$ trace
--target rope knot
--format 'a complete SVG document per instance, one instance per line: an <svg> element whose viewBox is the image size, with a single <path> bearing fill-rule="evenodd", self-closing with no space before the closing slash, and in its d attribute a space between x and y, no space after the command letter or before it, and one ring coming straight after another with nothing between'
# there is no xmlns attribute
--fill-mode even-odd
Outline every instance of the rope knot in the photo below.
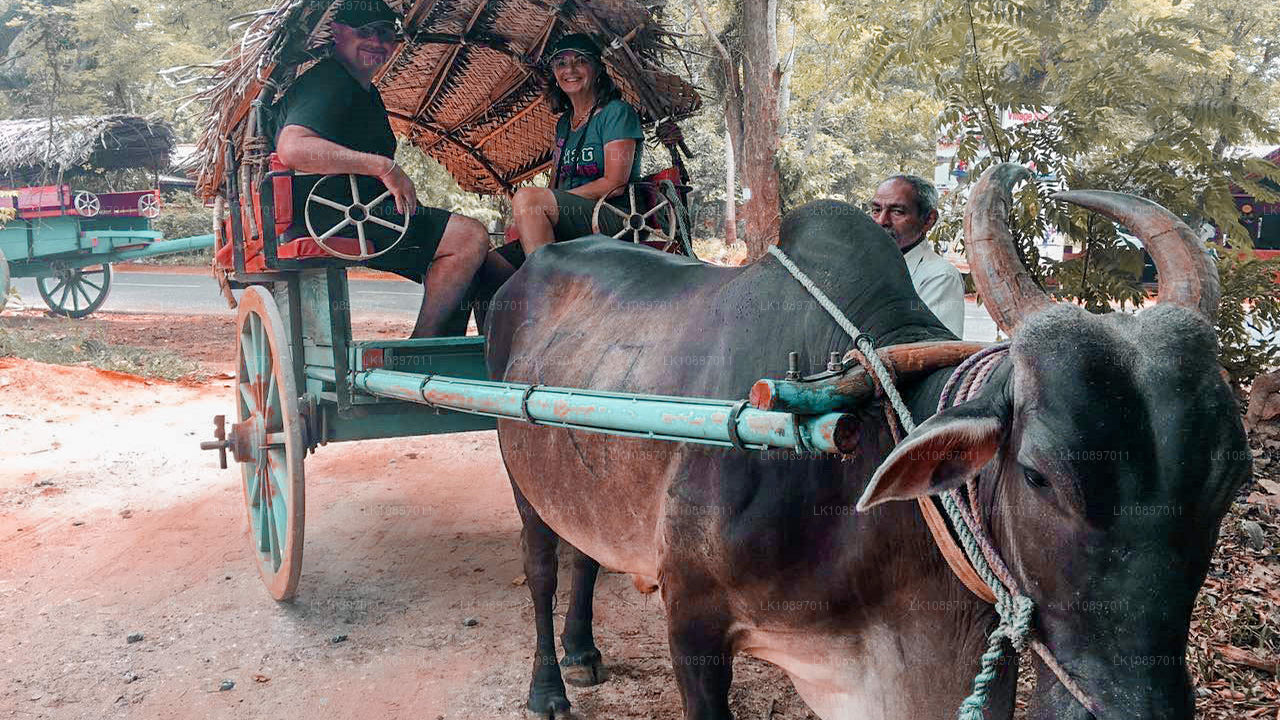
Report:
<svg viewBox="0 0 1280 720"><path fill-rule="evenodd" d="M1016 652L1020 653L1025 649L1031 633L1035 604L1029 597L1020 594L1009 598L1007 602L1001 603L997 610L1001 618L1001 624L997 631L1010 642Z"/></svg>
<svg viewBox="0 0 1280 720"><path fill-rule="evenodd" d="M676 123L670 120L664 120L655 128L655 135L663 145L669 148L674 148L684 141L682 130Z"/></svg>

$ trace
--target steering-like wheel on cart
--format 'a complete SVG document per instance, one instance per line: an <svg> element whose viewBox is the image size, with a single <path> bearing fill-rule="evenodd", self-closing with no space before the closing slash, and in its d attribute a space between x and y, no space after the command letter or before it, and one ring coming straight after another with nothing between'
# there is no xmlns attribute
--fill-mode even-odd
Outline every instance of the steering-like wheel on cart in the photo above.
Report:
<svg viewBox="0 0 1280 720"><path fill-rule="evenodd" d="M144 217L153 219L159 216L160 212L160 201L154 193L148 193L141 196L138 201L138 212Z"/></svg>
<svg viewBox="0 0 1280 720"><path fill-rule="evenodd" d="M86 191L77 192L73 200L75 209L80 216L85 217L93 217L99 214L101 207L100 199L94 193Z"/></svg>
<svg viewBox="0 0 1280 720"><path fill-rule="evenodd" d="M392 193L388 189L367 203L361 200L356 174L343 175L326 175L316 182L307 197L304 208L304 219L309 233L319 247L334 256L349 260L362 261L380 256L395 248L407 233L408 218L403 225L378 217L369 211L390 198ZM369 222L398 232L397 238L382 250L374 250L364 228ZM352 225L355 226L359 243L359 253L353 254L336 249L331 241L338 232ZM340 181L344 177L349 180L352 202L348 204L334 200L322 193L321 188L327 184L333 188L332 180ZM314 224L319 205L340 211L344 214L343 219L322 232L318 232Z"/></svg>
<svg viewBox="0 0 1280 720"><path fill-rule="evenodd" d="M666 252L681 245L676 233L677 222L676 215L677 209L670 199L661 193L653 192L658 201L648 211L642 211L642 206L637 197L637 189L642 183L636 182L628 185L627 192L628 207L623 209L609 203L606 198L599 198L594 208L592 218L592 230L596 233L601 233L601 211L605 210L621 218L623 227L611 237L637 243L645 239L665 242L662 250ZM657 228L648 223L656 214L659 220Z"/></svg>

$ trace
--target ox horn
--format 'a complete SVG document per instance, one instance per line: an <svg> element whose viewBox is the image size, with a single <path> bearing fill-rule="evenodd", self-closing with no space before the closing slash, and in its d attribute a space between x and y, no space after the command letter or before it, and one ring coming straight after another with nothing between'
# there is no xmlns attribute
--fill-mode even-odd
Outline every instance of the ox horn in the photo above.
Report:
<svg viewBox="0 0 1280 720"><path fill-rule="evenodd" d="M1124 193L1094 190L1056 192L1052 197L1092 210L1130 229L1150 254L1158 271L1158 302L1167 302L1197 310L1211 322L1216 322L1220 293L1217 269L1204 244L1188 226L1164 207L1145 199Z"/></svg>
<svg viewBox="0 0 1280 720"><path fill-rule="evenodd" d="M1017 326L1027 317L1054 304L1053 300L1035 283L1018 257L1007 222L1008 213L1012 203L1011 188L1019 181L1030 178L1030 172L1020 165L1004 162L985 171L971 192L965 211L964 226L966 253L976 288L997 326L1011 338Z"/></svg>

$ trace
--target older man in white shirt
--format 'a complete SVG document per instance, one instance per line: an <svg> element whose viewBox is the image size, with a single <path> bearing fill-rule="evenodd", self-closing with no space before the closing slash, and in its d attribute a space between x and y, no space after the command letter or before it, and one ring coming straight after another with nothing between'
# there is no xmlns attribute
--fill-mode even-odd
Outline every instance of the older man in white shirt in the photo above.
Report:
<svg viewBox="0 0 1280 720"><path fill-rule="evenodd" d="M915 175L896 175L887 179L879 186L871 203L871 218L889 233L902 252L917 294L945 326L958 337L962 337L964 326L964 284L960 272L931 248L925 237L938 218L936 188L929 182Z"/></svg>

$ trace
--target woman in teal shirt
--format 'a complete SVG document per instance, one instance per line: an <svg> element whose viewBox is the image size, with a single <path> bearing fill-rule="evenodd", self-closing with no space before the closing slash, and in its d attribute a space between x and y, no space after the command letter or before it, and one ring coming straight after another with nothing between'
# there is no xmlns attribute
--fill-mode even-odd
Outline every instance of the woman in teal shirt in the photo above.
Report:
<svg viewBox="0 0 1280 720"><path fill-rule="evenodd" d="M627 184L640 180L643 133L636 110L620 98L620 93L604 68L599 47L587 34L570 34L558 40L547 60L551 76L547 89L547 99L553 112L561 114L557 126L552 180L550 188L524 187L513 197L513 213L521 247L526 255L551 242L581 237L592 233L592 213L598 198L623 198ZM615 213L600 213L601 231L612 235L622 229L621 218Z"/></svg>

